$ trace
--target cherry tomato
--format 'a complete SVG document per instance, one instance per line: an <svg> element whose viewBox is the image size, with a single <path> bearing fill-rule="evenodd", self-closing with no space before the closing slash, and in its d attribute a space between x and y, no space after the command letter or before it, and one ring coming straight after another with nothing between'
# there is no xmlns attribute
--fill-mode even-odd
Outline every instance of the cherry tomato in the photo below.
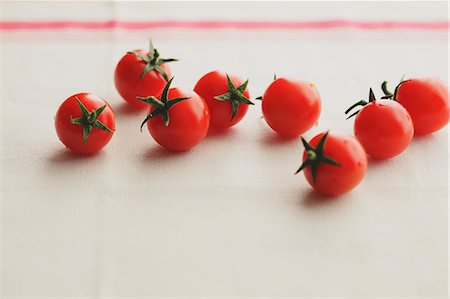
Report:
<svg viewBox="0 0 450 299"><path fill-rule="evenodd" d="M158 98L151 96L147 98L139 98L142 102L151 105L149 114L142 124L141 129L146 122L149 132L158 144L167 149L177 151L185 151L191 149L203 140L207 133L209 126L210 119L208 107L203 99L198 94L193 91L188 91L177 88L173 88L169 89L172 78L165 87L162 93Z"/></svg>
<svg viewBox="0 0 450 299"><path fill-rule="evenodd" d="M367 154L377 159L385 159L393 157L404 151L410 143L414 134L414 130L413 123L409 114L405 108L397 102L390 100L376 100L371 88L370 90L368 103L362 101L358 103L364 107L356 113L356 118L354 124L354 133L359 142L362 144Z"/></svg>
<svg viewBox="0 0 450 299"><path fill-rule="evenodd" d="M193 90L204 99L209 108L211 119L210 127L219 130L228 128L238 123L244 117L248 110L248 105L254 105L249 99L250 96L247 88L248 80L245 82L236 76L217 71L213 71L200 78Z"/></svg>
<svg viewBox="0 0 450 299"><path fill-rule="evenodd" d="M270 127L276 132L286 137L297 137L310 129L318 120L321 110L321 98L314 84L308 82L295 80L290 80L283 78L278 78L273 81L266 90L262 98L262 110L264 118Z"/></svg>
<svg viewBox="0 0 450 299"><path fill-rule="evenodd" d="M118 63L115 70L115 85L120 95L129 103L136 108L141 109L147 109L147 105L136 98L139 97L157 96L161 93L171 75L170 69L167 63L169 62L176 61L176 59L164 59L159 57L159 52L150 43L150 51L140 49L128 52Z"/></svg>
<svg viewBox="0 0 450 299"><path fill-rule="evenodd" d="M297 173L303 170L305 177L310 185L318 192L326 195L333 196L339 195L348 192L360 183L366 173L367 165L367 156L362 146L357 140L350 136L332 132L323 132L314 137L309 143L302 138L305 149L303 156L303 162Z"/></svg>
<svg viewBox="0 0 450 299"><path fill-rule="evenodd" d="M115 116L113 110L107 102L98 96L88 93L80 93L71 96L60 105L55 118L55 126L57 134L62 143L75 152L86 154L91 154L96 152L103 148L111 139L115 130Z"/></svg>
<svg viewBox="0 0 450 299"><path fill-rule="evenodd" d="M409 113L412 119L414 126L414 131L416 135L420 135L432 133L442 128L448 124L450 115L449 91L447 86L441 81L435 78L424 78L422 79L412 79L404 81L397 86L395 95L391 94L386 88L386 82L383 83L383 89L387 97L391 97L403 106Z"/></svg>

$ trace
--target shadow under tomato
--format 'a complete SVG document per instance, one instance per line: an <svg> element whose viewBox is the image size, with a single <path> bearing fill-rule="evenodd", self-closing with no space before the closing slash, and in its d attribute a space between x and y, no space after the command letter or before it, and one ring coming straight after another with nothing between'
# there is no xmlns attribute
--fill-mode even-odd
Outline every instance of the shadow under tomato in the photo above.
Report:
<svg viewBox="0 0 450 299"><path fill-rule="evenodd" d="M48 162L55 164L70 163L80 161L86 161L97 160L103 156L104 156L104 154L102 150L98 152L91 154L83 154L77 153L67 148L64 148L57 151L48 158Z"/></svg>
<svg viewBox="0 0 450 299"><path fill-rule="evenodd" d="M224 129L219 129L209 128L209 129L205 138L210 139L218 139L232 136L233 135L236 133L236 129L233 127Z"/></svg>
<svg viewBox="0 0 450 299"><path fill-rule="evenodd" d="M108 153L104 151L100 151L94 154L79 154L68 149L62 147L47 154L45 158L41 169L42 173L37 180L37 184L39 184L39 188L45 188L47 189L52 186L51 190L47 192L68 192L72 193L82 192L86 189L82 186L90 184L94 181L102 181L97 174L101 175Z"/></svg>
<svg viewBox="0 0 450 299"><path fill-rule="evenodd" d="M368 165L374 165L376 166L384 164L388 162L389 161L391 161L396 158L394 157L386 159L381 159L373 158L372 156L368 155L367 154L367 159Z"/></svg>
<svg viewBox="0 0 450 299"><path fill-rule="evenodd" d="M143 157L145 161L158 161L170 159L175 159L180 158L188 154L193 150L181 151L174 151L166 149L158 145L156 145L144 152L144 157Z"/></svg>
<svg viewBox="0 0 450 299"><path fill-rule="evenodd" d="M286 137L278 134L274 132L266 132L261 139L263 144L270 146L275 146L289 144L294 143L298 141L300 137Z"/></svg>
<svg viewBox="0 0 450 299"><path fill-rule="evenodd" d="M128 116L133 115L135 116L147 113L147 109L140 109L135 107L131 105L126 102L123 102L118 105L114 106L113 109L116 115L121 116Z"/></svg>
<svg viewBox="0 0 450 299"><path fill-rule="evenodd" d="M307 192L302 192L301 198L300 199L300 203L303 207L312 208L318 207L326 205L337 204L337 203L343 196L344 195L335 196L325 195L318 192L312 189Z"/></svg>
<svg viewBox="0 0 450 299"><path fill-rule="evenodd" d="M368 164L366 172L368 173L374 171L378 172L379 170L384 168L387 170L392 167L394 162L395 164L395 160L398 159L398 156L386 159L378 159L374 158L369 155L367 157ZM404 154L405 153L401 153L400 155Z"/></svg>
<svg viewBox="0 0 450 299"><path fill-rule="evenodd" d="M433 139L434 141L437 137L438 132L434 132L434 133L418 135L414 135L412 141L410 142L415 143L425 143L432 142Z"/></svg>

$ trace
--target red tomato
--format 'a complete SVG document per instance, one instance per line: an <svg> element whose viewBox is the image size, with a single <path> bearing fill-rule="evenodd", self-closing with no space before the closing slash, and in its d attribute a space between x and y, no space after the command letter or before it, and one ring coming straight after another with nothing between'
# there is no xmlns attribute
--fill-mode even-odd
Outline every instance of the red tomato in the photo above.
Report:
<svg viewBox="0 0 450 299"><path fill-rule="evenodd" d="M159 58L159 52L150 45L150 52L142 49L129 52L119 61L115 70L115 85L120 95L130 104L139 109L146 109L147 105L136 98L141 97L156 96L160 94L171 76L171 73L167 62L176 61L175 59L167 59Z"/></svg>
<svg viewBox="0 0 450 299"><path fill-rule="evenodd" d="M447 86L440 80L433 78L425 78L423 79L413 79L407 80L401 83L396 90L395 100L401 104L409 113L412 119L415 134L419 135L432 133L442 128L448 124L450 114L449 91Z"/></svg>
<svg viewBox="0 0 450 299"><path fill-rule="evenodd" d="M273 81L266 90L262 98L262 110L264 118L270 127L279 134L290 138L297 137L310 129L318 120L321 110L321 98L314 84L308 82L302 81L289 80L284 78L278 78Z"/></svg>
<svg viewBox="0 0 450 299"><path fill-rule="evenodd" d="M354 133L359 142L362 144L367 154L377 159L385 159L393 157L404 151L410 143L414 134L414 127L410 115L403 106L396 102L391 100L376 100L372 90L370 88L369 98L369 102L361 101L349 108L346 113L358 105L362 105L364 107L350 116L356 115L354 126Z"/></svg>
<svg viewBox="0 0 450 299"><path fill-rule="evenodd" d="M410 143L414 134L414 127L410 116L404 107L397 102L390 100L376 100L363 107L356 116L354 127L354 134L369 155L378 159L385 159L393 157L404 151Z"/></svg>
<svg viewBox="0 0 450 299"><path fill-rule="evenodd" d="M248 80L244 82L244 81L236 76L232 75L228 75L222 72L214 71L205 75L201 78L199 80L193 90L204 99L209 109L211 117L210 127L212 128L220 130L228 128L238 123L245 115L248 109L248 105L254 105L249 99L250 96L247 87Z"/></svg>
<svg viewBox="0 0 450 299"><path fill-rule="evenodd" d="M318 192L327 195L334 196L342 194L351 190L360 183L364 176L367 168L367 157L363 148L357 140L350 136L332 132L323 132L316 136L308 143L302 138L305 149L303 156L303 163L297 173L302 170L309 184Z"/></svg>
<svg viewBox="0 0 450 299"><path fill-rule="evenodd" d="M71 96L60 105L55 118L55 127L59 138L67 147L76 152L86 154L91 154L96 152L103 148L111 139L115 130L115 118L113 110L107 102L101 98L92 94L86 93L80 93Z"/></svg>
<svg viewBox="0 0 450 299"><path fill-rule="evenodd" d="M147 124L148 130L157 143L167 149L177 151L185 151L191 149L203 140L207 133L209 126L210 119L208 107L205 102L197 93L176 88L169 89L172 79L167 84L163 92L158 98L153 97L143 98L139 99L151 105L150 113L141 125Z"/></svg>

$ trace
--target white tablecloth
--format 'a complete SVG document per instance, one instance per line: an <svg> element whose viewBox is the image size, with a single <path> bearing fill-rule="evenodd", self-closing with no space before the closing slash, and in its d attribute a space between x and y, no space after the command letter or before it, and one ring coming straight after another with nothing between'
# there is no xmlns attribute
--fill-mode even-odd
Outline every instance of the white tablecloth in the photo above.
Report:
<svg viewBox="0 0 450 299"><path fill-rule="evenodd" d="M180 58L172 67L176 85L190 89L205 72L220 69L250 79L249 87L253 97L260 96L274 75L301 78L315 83L322 96L323 109L318 126L305 135L306 139L328 129L352 133L352 121L346 121L343 112L352 103L367 96L369 86L377 87L385 78L394 84L403 76L436 76L448 82L447 30L365 30L346 28L323 30L203 30L170 28L143 31L111 30L3 31L1 69L2 144L1 237L2 295L6 297L281 297L445 297L447 292L448 150L448 128L427 137L416 138L403 154L391 160L378 162L371 160L366 177L354 191L334 200L326 200L312 191L302 175L294 176L302 151L301 142L280 140L263 122L259 103L252 107L243 121L223 135L210 136L192 151L180 154L171 153L159 148L146 131L140 133L139 126L146 114L130 111L113 87L114 65L126 51L147 46L147 37L152 37L163 56ZM313 3L225 3L96 2L91 4L71 2L39 3L2 2L2 20L153 20L157 19L310 20L325 19L447 21L447 2ZM60 103L70 95L83 91L91 92L108 100L116 111L117 131L109 145L97 155L88 157L74 155L63 147L56 136L53 117Z"/></svg>

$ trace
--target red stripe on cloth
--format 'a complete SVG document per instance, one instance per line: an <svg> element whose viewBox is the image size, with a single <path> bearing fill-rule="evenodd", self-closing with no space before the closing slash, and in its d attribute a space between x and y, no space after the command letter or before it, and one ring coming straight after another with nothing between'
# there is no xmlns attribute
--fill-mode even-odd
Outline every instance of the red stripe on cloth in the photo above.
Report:
<svg viewBox="0 0 450 299"><path fill-rule="evenodd" d="M308 30L315 30L339 28L352 28L366 30L401 29L424 30L448 30L450 26L450 21L444 21L423 22L415 21L365 21L343 20L303 21L201 21L180 21L172 20L150 21L136 21L138 22L113 20L107 21L82 21L71 20L67 21L0 21L0 30L49 30L72 29L91 30L114 29L114 28L128 30L163 29L173 29L177 28L196 29L269 29Z"/></svg>

